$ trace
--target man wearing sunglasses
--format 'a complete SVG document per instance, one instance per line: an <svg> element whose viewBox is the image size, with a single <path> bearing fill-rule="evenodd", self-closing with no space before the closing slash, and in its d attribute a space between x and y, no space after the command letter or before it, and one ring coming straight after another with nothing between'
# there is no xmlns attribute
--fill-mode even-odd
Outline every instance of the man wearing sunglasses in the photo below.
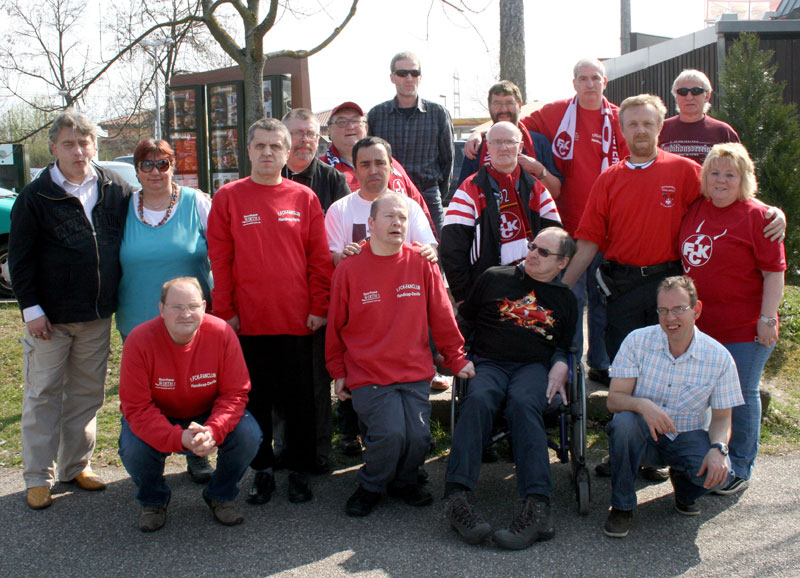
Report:
<svg viewBox="0 0 800 578"><path fill-rule="evenodd" d="M57 160L23 189L12 210L9 249L9 262L14 290L26 325L23 343L25 386L21 419L23 475L26 484L28 505L35 510L52 505L51 489L57 479L90 491L103 490L106 483L90 469L90 459L95 446L96 414L103 404L107 361L109 353L111 315L116 309L117 290L121 275L119 255L131 188L122 178L91 163L96 153L96 127L84 114L68 109L55 118L49 132L50 151Z"/></svg>
<svg viewBox="0 0 800 578"><path fill-rule="evenodd" d="M653 312L659 323L635 330L626 337L613 363L608 408L615 415L607 427L612 474L611 509L604 525L604 533L610 537L623 538L628 534L637 502L635 480L640 464L670 466L669 477L674 489L674 506L679 515L696 516L701 512L696 500L705 494L730 482L734 476L727 445L730 438L732 407L744 404L733 357L721 344L695 328L695 322L702 310L693 281L684 275L665 278L659 285Z"/></svg>
<svg viewBox="0 0 800 578"><path fill-rule="evenodd" d="M452 176L454 151L452 121L446 109L438 104L421 98L417 92L421 78L421 65L418 57L410 52L401 52L392 57L390 79L396 89L396 97L373 107L368 114L368 127L369 135L381 137L390 143L395 155L405 168L416 186L421 191L433 219L436 235L440 238L443 220L442 197L447 194Z"/></svg>
<svg viewBox="0 0 800 578"><path fill-rule="evenodd" d="M480 544L492 534L492 529L468 502L467 494L477 486L484 443L491 435L493 422L503 407L510 426L520 506L509 528L494 532L493 542L503 548L523 550L537 541L550 539L555 535L549 498L552 486L547 437L542 414L558 393L565 404L574 401L567 398L565 386L568 374L567 355L576 326L577 314L576 298L568 288L556 279L568 264L575 251L575 243L562 228L543 229L528 245L524 263L515 266L493 267L482 274L459 310L459 324L464 336L472 336L472 352L476 375L471 381L460 409L447 466L445 494L445 514L452 527L470 544Z"/></svg>
<svg viewBox="0 0 800 578"><path fill-rule="evenodd" d="M206 458L219 450L217 464L202 494L218 523L229 526L240 524L244 520L235 503L238 492L238 483L258 450L262 436L257 421L245 409L250 388L250 380L237 337L231 327L220 318L205 313L206 305L199 282L193 277L178 277L162 285L158 316L137 326L126 340L121 363L119 395L123 418L119 441L119 453L125 467L138 489L136 497L142 507L138 522L139 530L152 533L164 526L171 491L163 475L165 460L171 453L179 452Z"/></svg>
<svg viewBox="0 0 800 578"><path fill-rule="evenodd" d="M708 111L711 107L710 103L712 88L709 80L705 74L698 70L686 69L681 72L673 83L672 92L679 114L665 120L659 139L659 148L692 159L702 165L709 151L715 144L732 142L737 143L741 141L734 129L728 124L708 116Z"/></svg>

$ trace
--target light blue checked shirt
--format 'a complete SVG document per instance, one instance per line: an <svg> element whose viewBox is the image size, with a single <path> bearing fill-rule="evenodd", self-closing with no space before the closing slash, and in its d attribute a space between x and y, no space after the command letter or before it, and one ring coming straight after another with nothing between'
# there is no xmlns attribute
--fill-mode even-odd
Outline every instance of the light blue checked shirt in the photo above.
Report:
<svg viewBox="0 0 800 578"><path fill-rule="evenodd" d="M707 428L707 410L730 408L744 403L734 360L722 345L695 327L693 339L687 351L676 359L670 352L667 336L658 324L633 331L624 340L609 372L612 377L637 379L632 396L650 399L664 410L672 420L678 433ZM674 439L676 434L666 434L670 439Z"/></svg>

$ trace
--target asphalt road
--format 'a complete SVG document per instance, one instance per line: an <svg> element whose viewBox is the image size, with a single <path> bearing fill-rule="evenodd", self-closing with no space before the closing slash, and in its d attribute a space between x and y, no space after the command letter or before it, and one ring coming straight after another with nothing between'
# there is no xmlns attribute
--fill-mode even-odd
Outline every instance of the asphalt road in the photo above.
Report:
<svg viewBox="0 0 800 578"><path fill-rule="evenodd" d="M143 534L135 526L139 510L134 498L135 487L123 469L107 468L99 471L110 483L107 491L91 494L61 483L54 488L55 502L48 510L32 511L27 507L20 470L0 469L0 576L311 576L321 578L344 576L373 577L478 576L596 576L799 577L800 567L800 454L759 458L752 487L739 496L709 496L702 499L702 515L692 519L675 513L669 483L650 485L642 481L638 495L640 504L629 537L617 541L601 534L610 495L610 481L592 477L593 504L588 517L578 516L569 482L569 465L554 464L555 492L553 498L557 537L520 552L503 551L489 543L476 547L462 543L442 518L442 501L437 499L433 507L412 508L396 500L386 500L366 519L349 519L343 512L344 502L356 486L354 469L313 478L314 501L296 506L286 499L286 472L278 472L278 491L266 506L251 506L238 499L246 516L245 524L231 528L217 524L200 497L200 489L173 463L167 478L173 490L166 527L153 534ZM512 464L502 462L484 466L475 499L481 513L496 528L507 526L515 510L515 483ZM438 458L426 465L431 477L430 487L438 499L443 489L444 461ZM243 487L249 487L250 474L246 476Z"/></svg>

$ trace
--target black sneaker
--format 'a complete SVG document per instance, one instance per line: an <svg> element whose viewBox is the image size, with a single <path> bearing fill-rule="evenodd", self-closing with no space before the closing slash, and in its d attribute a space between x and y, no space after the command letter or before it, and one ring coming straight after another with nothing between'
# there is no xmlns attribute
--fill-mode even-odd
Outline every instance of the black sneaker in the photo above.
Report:
<svg viewBox="0 0 800 578"><path fill-rule="evenodd" d="M615 538L623 538L628 535L632 522L633 510L623 510L612 507L607 518L603 528L605 535Z"/></svg>
<svg viewBox="0 0 800 578"><path fill-rule="evenodd" d="M537 541L544 541L554 538L555 530L552 521L551 508L549 499L544 497L536 498L530 496L522 501L520 510L514 518L508 528L496 531L493 537L495 543L499 546L507 549L520 550L528 547Z"/></svg>
<svg viewBox="0 0 800 578"><path fill-rule="evenodd" d="M260 505L265 504L270 501L272 494L275 489L275 484L274 477L271 473L264 471L256 471L251 488L250 488L247 499L247 503Z"/></svg>
<svg viewBox="0 0 800 578"><path fill-rule="evenodd" d="M611 380L608 369L600 369L590 368L587 375L589 380L596 382L603 386L607 388L610 387Z"/></svg>
<svg viewBox="0 0 800 578"><path fill-rule="evenodd" d="M214 471L207 457L202 457L192 454L186 455L187 468L187 472L192 481L199 484L204 484L209 481Z"/></svg>
<svg viewBox="0 0 800 578"><path fill-rule="evenodd" d="M749 482L743 478L735 477L728 485L722 488L716 490L715 489L713 493L720 495L731 495L742 492L749 487Z"/></svg>
<svg viewBox="0 0 800 578"><path fill-rule="evenodd" d="M699 506L696 502L684 503L679 500L677 496L675 496L675 509L681 514L687 516L696 516L700 514L701 510Z"/></svg>
<svg viewBox="0 0 800 578"><path fill-rule="evenodd" d="M468 500L465 492L459 492L452 495L446 505L444 513L452 528L456 530L466 542L472 545L476 545L481 543L487 539L492 533L492 528L474 509Z"/></svg>
<svg viewBox="0 0 800 578"><path fill-rule="evenodd" d="M668 468L666 467L661 468L653 466L641 466L639 472L639 474L645 479L654 482L660 483L666 481L669 477Z"/></svg>
<svg viewBox="0 0 800 578"><path fill-rule="evenodd" d="M611 477L610 459L610 455L606 455L601 462L596 466L595 471L598 477Z"/></svg>
<svg viewBox="0 0 800 578"><path fill-rule="evenodd" d="M288 498L291 503L301 503L309 501L313 498L313 495L309 485L308 475L298 472L290 472L288 478Z"/></svg>
<svg viewBox="0 0 800 578"><path fill-rule="evenodd" d="M381 494L369 491L359 485L355 492L347 499L345 511L348 516L359 517L363 517L369 515L374 508L381 500Z"/></svg>
<svg viewBox="0 0 800 578"><path fill-rule="evenodd" d="M418 507L427 506L433 503L433 497L431 493L425 490L417 484L413 484L400 487L390 484L387 490L387 494L392 497L401 498L407 505Z"/></svg>

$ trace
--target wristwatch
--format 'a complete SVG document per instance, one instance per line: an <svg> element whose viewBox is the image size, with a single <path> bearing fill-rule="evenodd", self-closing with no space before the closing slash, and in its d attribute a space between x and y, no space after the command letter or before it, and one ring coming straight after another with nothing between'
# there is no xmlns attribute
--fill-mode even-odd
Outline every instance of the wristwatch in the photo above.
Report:
<svg viewBox="0 0 800 578"><path fill-rule="evenodd" d="M764 323L768 325L770 327L775 327L777 324L777 317L768 317L763 314L759 316L759 321Z"/></svg>
<svg viewBox="0 0 800 578"><path fill-rule="evenodd" d="M727 444L723 443L714 443L709 447L718 449L723 456L727 456L729 452Z"/></svg>

